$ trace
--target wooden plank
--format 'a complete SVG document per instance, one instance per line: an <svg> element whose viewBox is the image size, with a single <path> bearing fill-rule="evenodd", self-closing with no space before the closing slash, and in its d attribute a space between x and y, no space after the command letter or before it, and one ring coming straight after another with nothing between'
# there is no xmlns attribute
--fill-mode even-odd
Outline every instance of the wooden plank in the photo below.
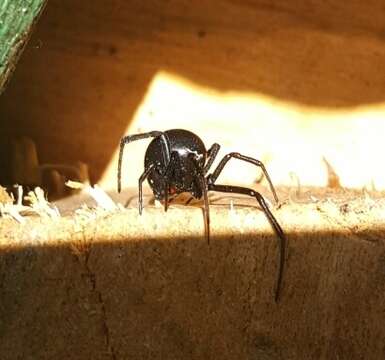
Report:
<svg viewBox="0 0 385 360"><path fill-rule="evenodd" d="M134 200L127 209L111 212L83 209L74 215L51 219L28 216L22 225L13 220L0 219L0 359L26 358L24 354L32 354L35 359L219 359L257 359L385 359L385 329L384 270L385 258L384 225L385 201L374 194L335 193L330 201L328 191L321 191L311 202L287 200L281 208L272 210L288 237L287 254L280 303L273 302L278 260L277 240L263 213L255 206L243 206L245 199L219 198L211 206L211 244L205 241L201 207L171 204L167 214L162 208L146 205L140 217ZM235 201L232 208L228 203L231 199Z"/></svg>
<svg viewBox="0 0 385 360"><path fill-rule="evenodd" d="M17 61L28 38L34 23L39 16L47 0L0 0L0 93L2 92L9 77L16 65Z"/></svg>

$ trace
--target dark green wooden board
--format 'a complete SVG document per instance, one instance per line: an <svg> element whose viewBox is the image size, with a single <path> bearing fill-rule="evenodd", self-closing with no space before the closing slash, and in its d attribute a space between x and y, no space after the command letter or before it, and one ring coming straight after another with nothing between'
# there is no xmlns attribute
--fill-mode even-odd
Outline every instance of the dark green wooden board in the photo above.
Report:
<svg viewBox="0 0 385 360"><path fill-rule="evenodd" d="M0 93L2 92L9 77L16 65L16 63L27 40L34 24L38 18L47 0L0 0Z"/></svg>

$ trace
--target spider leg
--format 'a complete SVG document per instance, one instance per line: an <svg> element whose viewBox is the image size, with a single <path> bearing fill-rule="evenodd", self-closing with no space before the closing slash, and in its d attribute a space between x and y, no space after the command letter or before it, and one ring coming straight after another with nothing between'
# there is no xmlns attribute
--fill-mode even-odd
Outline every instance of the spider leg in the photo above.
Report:
<svg viewBox="0 0 385 360"><path fill-rule="evenodd" d="M286 241L286 237L281 227L278 222L269 209L262 195L259 193L251 189L243 187L226 185L218 185L211 183L209 178L208 187L208 191L214 191L228 193L232 193L248 195L254 197L258 202L261 207L279 239L279 267L278 271L276 287L275 292L275 301L278 302L280 294L283 274L285 259Z"/></svg>
<svg viewBox="0 0 385 360"><path fill-rule="evenodd" d="M229 160L232 158L234 158L251 163L261 168L269 184L271 191L273 194L276 204L280 203L279 202L275 189L264 165L262 162L256 159L241 154L239 153L233 152L224 156L224 157L219 164L212 174L211 173L208 177L208 182L211 183L215 183L216 180Z"/></svg>
<svg viewBox="0 0 385 360"><path fill-rule="evenodd" d="M194 198L193 196L190 196L188 200L186 201L184 205L187 205L185 206L189 205Z"/></svg>
<svg viewBox="0 0 385 360"><path fill-rule="evenodd" d="M165 179L164 194L164 211L167 212L169 203L169 199L168 195L169 189L169 184L168 177L165 176L164 181Z"/></svg>
<svg viewBox="0 0 385 360"><path fill-rule="evenodd" d="M120 142L119 155L118 165L117 184L119 194L121 190L121 172L123 156L124 146L129 143L135 141L153 137L160 137L164 145L164 150L163 155L165 164L168 164L170 160L170 145L169 140L165 132L157 131L153 131L145 133L126 136L122 138Z"/></svg>
<svg viewBox="0 0 385 360"><path fill-rule="evenodd" d="M169 180L171 175L174 171L177 166L179 166L179 160L178 153L174 151L170 154L170 159L167 166L166 170L164 174L164 180L165 186L164 190L165 194L164 201L164 207L165 213L168 209L169 201L169 192L170 182Z"/></svg>
<svg viewBox="0 0 385 360"><path fill-rule="evenodd" d="M151 164L142 174L139 179L138 183L139 195L139 212L140 216L142 214L143 204L142 186L144 181L147 177L151 171L156 166L153 164Z"/></svg>
<svg viewBox="0 0 385 360"><path fill-rule="evenodd" d="M209 211L208 190L208 185L206 179L202 173L199 178L201 184L202 192L204 203L204 211L205 231L206 235L207 243L210 244L210 215Z"/></svg>
<svg viewBox="0 0 385 360"><path fill-rule="evenodd" d="M205 175L212 165L220 149L220 145L216 143L214 143L210 148L207 153L208 155L207 161L205 166L204 167L203 172Z"/></svg>

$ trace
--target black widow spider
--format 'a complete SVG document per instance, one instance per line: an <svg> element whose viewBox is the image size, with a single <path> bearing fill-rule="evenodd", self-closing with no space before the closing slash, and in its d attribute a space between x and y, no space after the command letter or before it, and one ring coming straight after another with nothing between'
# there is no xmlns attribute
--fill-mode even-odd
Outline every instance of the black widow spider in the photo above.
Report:
<svg viewBox="0 0 385 360"><path fill-rule="evenodd" d="M192 132L181 129L172 129L164 132L156 131L126 136L121 139L118 166L118 192L121 192L121 170L124 146L129 143L138 140L149 138L154 138L146 149L144 164L145 169L139 179L139 211L141 215L143 206L142 187L143 182L147 178L156 200L164 200L164 208L166 212L170 198L184 192L190 193L195 198L200 200L203 196L206 237L208 242L210 238L209 229L209 205L207 191L213 191L248 195L255 198L261 207L279 239L279 245L280 259L275 294L275 302L279 300L285 257L286 239L283 230L269 209L263 197L260 193L245 187L215 184L216 180L227 163L231 158L239 159L255 165L261 168L268 182L276 203L278 204L278 199L274 187L263 163L256 159L233 152L226 155L211 174L207 174L215 159L220 148L220 144L214 143L208 151L200 138Z"/></svg>

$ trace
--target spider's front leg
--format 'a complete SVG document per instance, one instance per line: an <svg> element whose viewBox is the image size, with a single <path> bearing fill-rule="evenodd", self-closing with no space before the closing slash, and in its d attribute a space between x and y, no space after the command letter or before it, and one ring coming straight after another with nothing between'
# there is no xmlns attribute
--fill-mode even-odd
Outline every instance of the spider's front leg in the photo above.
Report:
<svg viewBox="0 0 385 360"><path fill-rule="evenodd" d="M124 146L129 143L135 141L150 138L160 137L163 145L163 149L162 153L164 162L164 164L168 164L170 160L170 153L171 153L169 140L167 135L165 132L157 131L153 131L145 133L126 136L122 138L120 142L119 153L118 165L117 182L117 186L119 194L121 191L121 174Z"/></svg>
<svg viewBox="0 0 385 360"><path fill-rule="evenodd" d="M164 182L164 207L165 213L168 209L169 201L170 181L170 178L174 172L176 168L180 166L179 158L177 152L173 151L170 156L170 160L164 172L163 178Z"/></svg>
<svg viewBox="0 0 385 360"><path fill-rule="evenodd" d="M143 205L143 190L142 192L143 183L146 179L155 166L154 164L151 164L148 168L144 170L144 171L140 177L138 182L139 198L138 204L139 206L139 214L142 215Z"/></svg>

